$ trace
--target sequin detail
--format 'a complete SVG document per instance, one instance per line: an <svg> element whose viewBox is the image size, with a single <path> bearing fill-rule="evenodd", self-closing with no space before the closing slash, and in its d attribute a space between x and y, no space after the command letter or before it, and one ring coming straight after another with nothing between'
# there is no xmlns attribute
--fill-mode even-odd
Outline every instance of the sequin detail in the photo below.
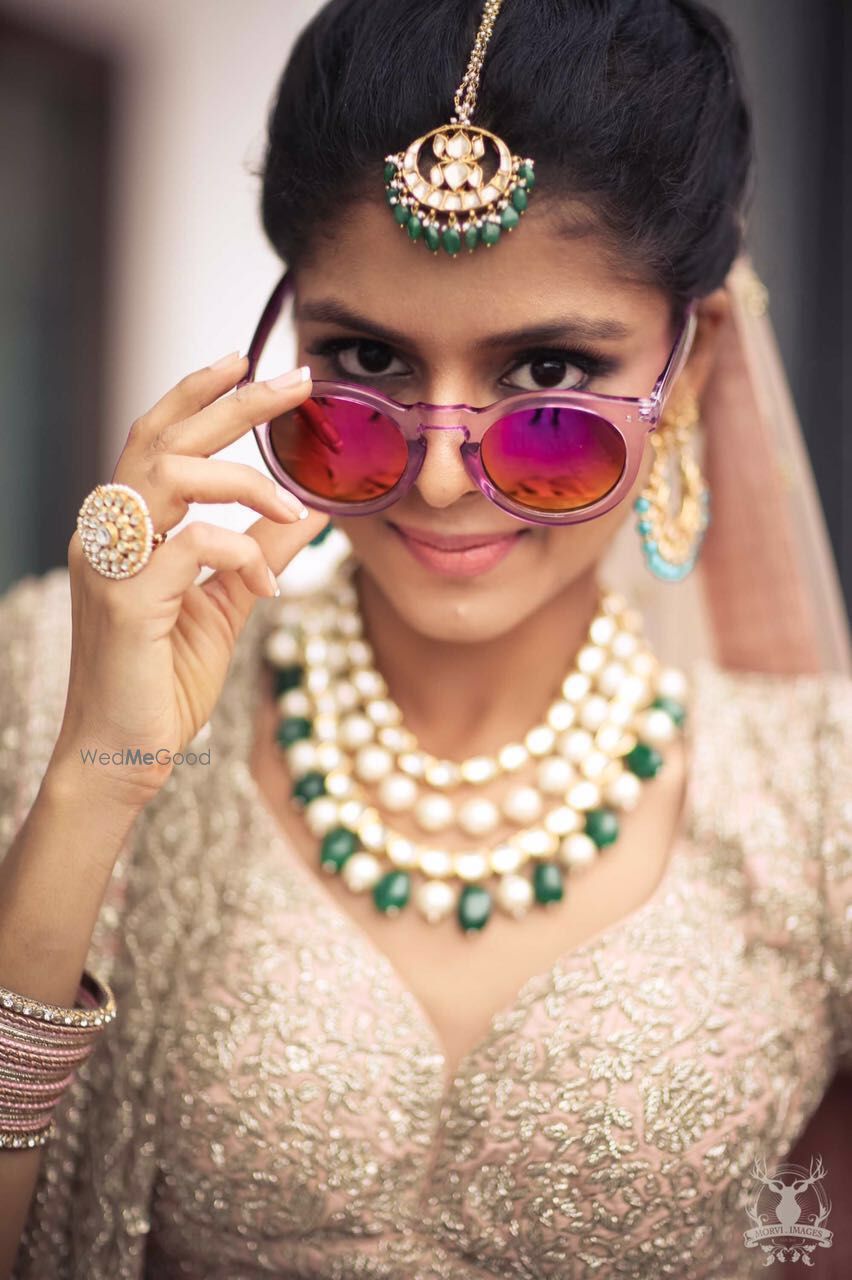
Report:
<svg viewBox="0 0 852 1280"><path fill-rule="evenodd" d="M113 985L119 1014L57 1109L57 1136L46 1149L13 1280L248 1280L249 1276L473 1280L486 1277L743 1277L760 1264L743 1245L752 1158L781 1161L817 1107L837 1065L852 1068L852 681L841 675L789 677L723 671L704 660L694 666L695 790L690 832L654 900L524 984L444 1090L444 1060L423 1012L382 955L326 898L279 836L248 772L251 722L246 710L256 689L271 601L258 603L243 634L210 728L211 766L175 772L128 836L97 925L86 966ZM31 805L61 720L70 636L67 570L19 582L0 602L0 855Z"/></svg>

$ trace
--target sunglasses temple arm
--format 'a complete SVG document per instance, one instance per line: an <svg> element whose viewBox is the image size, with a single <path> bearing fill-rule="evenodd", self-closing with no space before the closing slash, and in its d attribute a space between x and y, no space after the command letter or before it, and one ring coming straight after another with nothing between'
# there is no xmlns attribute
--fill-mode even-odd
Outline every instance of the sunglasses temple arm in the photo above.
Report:
<svg viewBox="0 0 852 1280"><path fill-rule="evenodd" d="M256 373L257 365L270 333L280 313L292 284L291 271L286 270L270 296L258 323L248 349L247 354L249 363L247 373L240 385L253 380Z"/></svg>
<svg viewBox="0 0 852 1280"><path fill-rule="evenodd" d="M688 359L692 346L697 326L696 304L693 300L688 306L682 327L665 367L655 386L647 406L653 416L659 412L673 385Z"/></svg>

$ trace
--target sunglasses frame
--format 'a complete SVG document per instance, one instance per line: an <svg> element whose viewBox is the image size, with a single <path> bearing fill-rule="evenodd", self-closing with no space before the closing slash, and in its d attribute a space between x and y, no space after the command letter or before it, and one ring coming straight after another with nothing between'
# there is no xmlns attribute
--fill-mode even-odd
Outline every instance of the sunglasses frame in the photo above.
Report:
<svg viewBox="0 0 852 1280"><path fill-rule="evenodd" d="M345 502L323 498L300 485L282 468L271 447L269 421L252 428L264 462L277 482L297 495L309 507L337 516L371 515L390 507L407 493L416 481L426 454L426 429L461 430L465 436L460 448L466 471L481 492L500 509L525 523L559 525L583 522L604 514L620 503L633 487L641 463L646 435L657 427L668 396L689 355L696 328L696 300L690 300L664 368L649 397L627 397L568 390L518 392L481 408L466 405L402 404L363 384L328 380L315 380L308 401L332 396L360 403L393 419L405 440L409 456L403 473L393 487L380 497L361 502ZM571 512L540 511L516 502L492 483L481 461L480 444L489 427L512 413L532 409L567 407L596 414L620 433L625 447L625 462L620 477L610 491L595 502ZM293 285L292 271L286 269L266 303L248 349L248 372L239 385L254 381L262 352Z"/></svg>

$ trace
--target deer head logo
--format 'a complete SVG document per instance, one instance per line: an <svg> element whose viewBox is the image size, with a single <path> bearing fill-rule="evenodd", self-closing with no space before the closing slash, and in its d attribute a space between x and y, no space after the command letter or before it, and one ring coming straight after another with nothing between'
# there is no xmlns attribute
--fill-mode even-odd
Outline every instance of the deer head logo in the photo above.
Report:
<svg viewBox="0 0 852 1280"><path fill-rule="evenodd" d="M774 1261L800 1261L809 1267L814 1265L810 1256L817 1246L831 1247L832 1233L822 1226L831 1208L831 1203L824 1194L820 1182L826 1173L819 1156L815 1163L812 1157L807 1173L801 1166L789 1164L779 1165L772 1175L768 1174L763 1160L755 1160L751 1174L761 1183L747 1212L756 1226L743 1233L747 1247L760 1246L768 1256L765 1265L769 1266ZM818 1206L816 1211L806 1214L798 1200L812 1187ZM774 1193L778 1198L772 1206L774 1221L767 1212L759 1212L759 1203L763 1192Z"/></svg>

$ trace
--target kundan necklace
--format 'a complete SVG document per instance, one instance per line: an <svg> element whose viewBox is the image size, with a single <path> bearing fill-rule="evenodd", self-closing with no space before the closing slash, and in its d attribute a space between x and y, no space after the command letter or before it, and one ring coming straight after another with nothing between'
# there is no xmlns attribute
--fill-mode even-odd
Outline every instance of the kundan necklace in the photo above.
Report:
<svg viewBox="0 0 852 1280"><path fill-rule="evenodd" d="M412 243L421 241L435 253L442 248L453 258L465 246L470 252L482 245L487 248L498 243L502 235L517 226L535 182L534 160L514 155L505 141L494 133L471 124L485 52L502 0L487 0L468 65L454 98L456 114L445 124L412 141L405 151L385 156L384 177L386 198L398 227L405 229Z"/></svg>
<svg viewBox="0 0 852 1280"><path fill-rule="evenodd" d="M494 906L519 919L535 904L545 905L563 898L565 874L590 862L619 836L618 814L638 804L642 780L654 777L664 764L660 749L684 728L688 682L680 668L661 666L643 639L641 616L616 593L603 589L586 637L542 722L531 727L521 742L508 743L494 756L475 756L459 762L434 757L420 747L374 665L371 647L364 638L352 574L358 562L350 554L321 591L276 605L275 623L265 642L265 658L275 668L279 718L276 736L293 779L292 798L320 843L319 864L355 892L371 891L377 909L396 914L412 900L424 918L435 924L454 912L463 931L482 929ZM396 814L405 815L426 835L424 840L407 837L391 825ZM459 830L472 847L451 850L447 833ZM499 801L486 793L507 775L514 775Z"/></svg>

